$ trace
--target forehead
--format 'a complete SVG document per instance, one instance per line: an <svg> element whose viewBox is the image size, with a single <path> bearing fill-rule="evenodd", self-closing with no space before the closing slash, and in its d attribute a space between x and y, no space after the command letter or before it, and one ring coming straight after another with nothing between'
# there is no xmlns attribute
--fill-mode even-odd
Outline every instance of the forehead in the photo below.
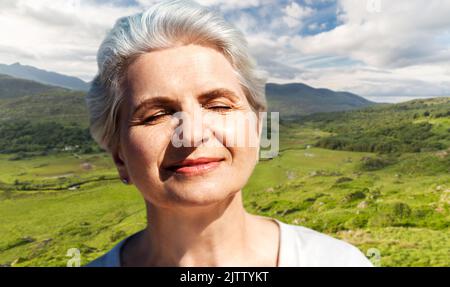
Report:
<svg viewBox="0 0 450 287"><path fill-rule="evenodd" d="M195 45L188 45L173 48L155 51L140 56L128 67L127 78L127 85L130 90L129 96L131 101L135 103L151 97L161 96L170 97L193 95L199 94L207 90L214 88L227 88L242 96L238 80L229 61L218 51L212 48Z"/></svg>

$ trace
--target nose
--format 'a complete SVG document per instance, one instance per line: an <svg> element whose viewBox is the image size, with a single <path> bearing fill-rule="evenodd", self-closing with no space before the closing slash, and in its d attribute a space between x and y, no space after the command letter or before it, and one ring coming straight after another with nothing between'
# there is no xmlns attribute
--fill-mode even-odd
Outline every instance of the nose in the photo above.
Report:
<svg viewBox="0 0 450 287"><path fill-rule="evenodd" d="M176 113L179 115L176 115L181 121L179 125L175 130L174 136L176 140L174 144L176 147L180 147L181 145L185 147L197 147L204 143L208 141L210 136L207 128L203 120L202 111L201 107L195 107L187 111L183 111Z"/></svg>

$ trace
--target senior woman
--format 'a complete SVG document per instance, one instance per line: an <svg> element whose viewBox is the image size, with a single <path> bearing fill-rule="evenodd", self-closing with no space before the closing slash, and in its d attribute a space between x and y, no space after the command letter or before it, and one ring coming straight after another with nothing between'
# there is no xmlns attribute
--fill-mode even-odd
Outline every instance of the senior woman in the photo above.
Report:
<svg viewBox="0 0 450 287"><path fill-rule="evenodd" d="M266 111L265 92L265 81L257 74L254 62L249 55L244 35L214 12L191 1L163 1L138 14L119 19L102 44L98 53L98 72L87 98L91 121L91 132L96 142L111 154L123 183L135 185L142 195L147 208L147 227L122 241L104 255L91 262L87 266L349 266L372 266L365 256L354 246L308 228L286 224L275 219L248 214L243 207L242 191L259 159L259 145L249 145L250 139L259 143L262 126L260 112ZM248 121L243 125L225 125L223 119L251 113L258 121ZM233 145L231 139L239 135L248 138L244 145Z"/></svg>

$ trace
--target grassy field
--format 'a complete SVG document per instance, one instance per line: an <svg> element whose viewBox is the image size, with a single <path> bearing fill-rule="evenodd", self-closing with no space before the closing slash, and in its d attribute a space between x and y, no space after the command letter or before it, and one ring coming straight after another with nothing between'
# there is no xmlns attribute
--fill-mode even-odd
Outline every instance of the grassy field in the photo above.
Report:
<svg viewBox="0 0 450 287"><path fill-rule="evenodd" d="M450 98L438 98L369 108L353 111L316 114L300 117L295 122L283 122L280 131L280 154L271 160L261 160L243 192L245 207L249 212L276 218L287 223L306 226L357 245L368 257L376 253L374 264L382 266L450 266ZM39 142L16 140L16 150L37 152L30 154L0 154L0 266L66 266L68 258L66 253L71 247L81 250L81 264L85 264L104 253L125 237L145 227L144 201L134 187L120 184L112 159L105 153L82 154L78 151L61 153ZM19 135L32 140L36 130L30 129L32 134L28 135L19 126L2 132L12 140ZM13 144L4 137L3 144L7 147ZM39 156L43 147L49 155Z"/></svg>
<svg viewBox="0 0 450 287"><path fill-rule="evenodd" d="M403 155L404 159L398 163L376 171L363 171L361 164L363 159L374 155L367 153L337 151L308 147L308 142L318 136L314 130L298 132L304 140L299 142L283 144L280 156L271 160L261 161L244 191L244 203L249 212L277 218L287 223L307 226L355 244L365 253L371 248L379 249L382 266L450 266L450 240L449 225L450 173L427 175L428 167L449 159L441 153L427 153ZM62 154L51 156L9 161L6 155L0 156L0 182L1 186L0 198L0 264L8 266L65 266L68 259L66 255L67 250L74 247L80 249L83 265L107 251L120 240L145 226L144 202L135 188L125 186L118 181L112 161L105 154L83 155ZM415 163L415 169L405 168L408 162ZM310 137L303 137L307 132Z"/></svg>

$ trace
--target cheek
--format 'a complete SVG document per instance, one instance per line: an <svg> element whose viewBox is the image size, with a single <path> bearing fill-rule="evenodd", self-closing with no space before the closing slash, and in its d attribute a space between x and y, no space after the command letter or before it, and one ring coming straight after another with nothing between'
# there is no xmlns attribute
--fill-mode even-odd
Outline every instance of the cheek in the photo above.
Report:
<svg viewBox="0 0 450 287"><path fill-rule="evenodd" d="M242 114L235 113L228 116L215 116L210 125L211 130L213 131L217 140L228 150L231 157L227 172L230 173L222 178L234 178L236 182L240 184L250 176L256 164L259 142L257 123L257 120L253 121L250 113L250 118Z"/></svg>
<svg viewBox="0 0 450 287"><path fill-rule="evenodd" d="M160 177L160 167L167 148L170 143L170 134L167 128L151 127L137 127L127 135L127 143L126 147L127 157L127 168L134 185L141 193L145 200L152 202L157 202L164 205L171 201L166 196L164 184Z"/></svg>
<svg viewBox="0 0 450 287"><path fill-rule="evenodd" d="M131 174L135 176L137 180L141 180L147 178L149 174L153 174L157 172L166 148L170 139L169 133L168 133L162 128L143 127L137 127L129 132L126 139L126 146L127 160L129 161L128 168Z"/></svg>
<svg viewBox="0 0 450 287"><path fill-rule="evenodd" d="M225 116L215 115L209 117L209 126L217 139L219 141L226 147L230 149L235 148L243 149L244 153L250 154L256 152L256 149L259 145L258 126L256 118L252 113L243 113L237 112Z"/></svg>
<svg viewBox="0 0 450 287"><path fill-rule="evenodd" d="M256 148L240 148L234 147L229 149L233 159L229 167L229 171L226 176L223 177L227 185L232 185L232 189L236 190L241 189L245 186L252 174L256 165ZM230 182L229 178L233 178L232 182Z"/></svg>

